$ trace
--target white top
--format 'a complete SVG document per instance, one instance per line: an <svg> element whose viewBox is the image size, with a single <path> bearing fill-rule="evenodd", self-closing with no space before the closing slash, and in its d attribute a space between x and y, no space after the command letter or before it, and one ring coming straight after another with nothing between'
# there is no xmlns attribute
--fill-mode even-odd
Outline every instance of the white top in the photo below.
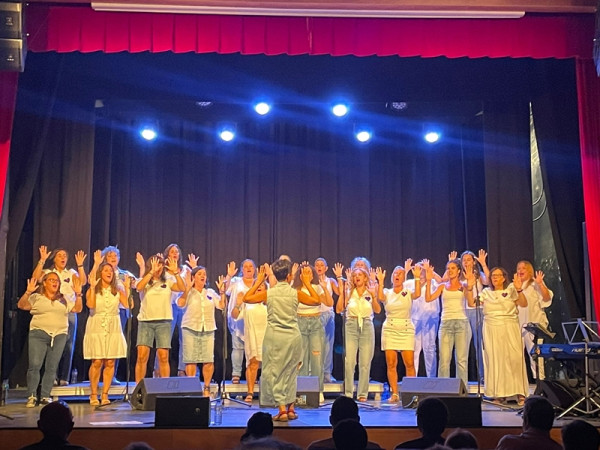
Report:
<svg viewBox="0 0 600 450"><path fill-rule="evenodd" d="M176 304L178 299L183 295L183 292L179 291L172 291L171 296L171 302L172 304ZM185 276L186 272L191 272L191 270L187 265L183 265L181 268L180 277L185 280ZM171 274L167 272L167 276L170 276L175 277Z"/></svg>
<svg viewBox="0 0 600 450"><path fill-rule="evenodd" d="M548 327L549 322L543 308L548 308L552 303L553 293L549 288L550 299L547 301L544 300L539 286L535 281L531 281L523 290L523 293L527 299L528 305L527 307L518 307L519 317L519 323L521 327L529 322L538 323L545 327Z"/></svg>
<svg viewBox="0 0 600 450"><path fill-rule="evenodd" d="M352 290L347 306L347 316L352 317L358 317L359 319L368 318L372 319L373 315L373 310L371 302L375 300L370 292L366 288L361 297L357 292L356 289L352 289Z"/></svg>
<svg viewBox="0 0 600 450"><path fill-rule="evenodd" d="M228 306L227 312L228 326L231 333L243 339L244 335L244 324L243 317L238 317L238 321L232 317L232 310L236 305L238 294L244 294L249 290L253 283L248 286L245 283L242 277L233 277L230 281L229 287L227 293L230 299Z"/></svg>
<svg viewBox="0 0 600 450"><path fill-rule="evenodd" d="M182 327L197 331L213 331L217 329L214 313L215 307L219 309L218 305L220 301L220 295L211 288L199 291L193 287L188 294L185 312L182 319Z"/></svg>
<svg viewBox="0 0 600 450"><path fill-rule="evenodd" d="M413 321L418 320L427 320L433 317L438 317L440 310L440 303L438 299L427 303L425 299L426 285L423 278L421 278L421 293L419 297L413 300L412 304L411 317ZM412 292L415 288L415 279L409 279L404 282L404 288L409 290ZM437 282L435 280L431 280L430 289L431 293L435 292L438 286Z"/></svg>
<svg viewBox="0 0 600 450"><path fill-rule="evenodd" d="M326 288L330 295L333 296L332 278L326 277ZM319 306L320 310L321 313L333 311L333 303L332 306L327 306L323 303L322 302ZM318 286L322 289L320 285Z"/></svg>
<svg viewBox="0 0 600 450"><path fill-rule="evenodd" d="M76 295L73 286L73 276L78 276L78 272L73 269L64 269L60 271L54 267L55 268L43 270L45 274L52 272L56 273L59 277L61 281L60 288L60 292L69 300L75 302L75 297Z"/></svg>
<svg viewBox="0 0 600 450"><path fill-rule="evenodd" d="M518 297L516 290L511 283L506 289L498 290L493 290L490 288L485 288L481 293L481 298L483 305L484 320L489 323L502 323L506 320L514 319L516 321L518 315L516 301Z"/></svg>
<svg viewBox="0 0 600 450"><path fill-rule="evenodd" d="M39 329L45 332L52 337L62 334L67 334L68 330L68 313L73 309L75 302L66 298L63 300L51 300L39 293L34 293L29 296L28 300L32 307L29 313L33 316L30 325L30 330Z"/></svg>
<svg viewBox="0 0 600 450"><path fill-rule="evenodd" d="M173 313L171 303L172 288L176 281L173 276L167 274L164 282L152 279L152 286L149 282L140 294L141 304L139 313L137 317L139 321L168 320L173 320Z"/></svg>
<svg viewBox="0 0 600 450"><path fill-rule="evenodd" d="M453 291L447 290L445 286L441 295L442 299L442 311L441 320L456 320L467 319L465 306L467 302L462 291L460 290Z"/></svg>
<svg viewBox="0 0 600 450"><path fill-rule="evenodd" d="M385 297L385 301L384 305L386 314L386 318L395 319L411 319L412 299L412 291L410 291L404 287L397 293L392 289L384 288L383 291Z"/></svg>
<svg viewBox="0 0 600 450"><path fill-rule="evenodd" d="M306 305L300 302L299 301L298 308L298 314L303 315L308 315L319 314L321 311L321 304L313 306ZM319 296L324 295L324 291L322 287L318 285L313 284L312 286L318 295ZM311 295L306 287L302 286L301 291L308 295Z"/></svg>

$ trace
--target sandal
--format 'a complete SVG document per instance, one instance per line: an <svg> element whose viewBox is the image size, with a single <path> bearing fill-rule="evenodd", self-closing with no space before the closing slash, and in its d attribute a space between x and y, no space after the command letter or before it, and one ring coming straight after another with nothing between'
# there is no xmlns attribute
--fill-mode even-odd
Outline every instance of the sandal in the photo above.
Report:
<svg viewBox="0 0 600 450"><path fill-rule="evenodd" d="M360 397L356 400L359 402L365 402L367 401L367 397Z"/></svg>
<svg viewBox="0 0 600 450"><path fill-rule="evenodd" d="M298 414L294 413L296 412L292 410L293 411L288 411L287 415L289 420L294 420L298 419Z"/></svg>
<svg viewBox="0 0 600 450"><path fill-rule="evenodd" d="M400 401L399 394L395 393L393 393L390 398L389 401L391 403L396 403Z"/></svg>
<svg viewBox="0 0 600 450"><path fill-rule="evenodd" d="M521 395L519 395L517 401L517 405L521 407L522 406L524 406L525 401L525 397Z"/></svg>
<svg viewBox="0 0 600 450"><path fill-rule="evenodd" d="M211 395L210 388L206 387L203 390L203 396L206 397L211 397Z"/></svg>
<svg viewBox="0 0 600 450"><path fill-rule="evenodd" d="M232 379L232 383L235 384L239 384L240 382L240 376L233 376Z"/></svg>
<svg viewBox="0 0 600 450"><path fill-rule="evenodd" d="M283 412L284 413L279 413L271 418L274 421L284 422L288 422L289 418L287 413Z"/></svg>
<svg viewBox="0 0 600 450"><path fill-rule="evenodd" d="M100 405L97 394L91 394L89 397L89 401L91 406L96 406Z"/></svg>
<svg viewBox="0 0 600 450"><path fill-rule="evenodd" d="M101 400L100 405L103 406L109 405L111 403L109 399L108 398L108 393L102 393L101 396Z"/></svg>
<svg viewBox="0 0 600 450"><path fill-rule="evenodd" d="M253 394L251 393L247 393L246 398L245 396L244 402L248 403L252 403L253 399Z"/></svg>

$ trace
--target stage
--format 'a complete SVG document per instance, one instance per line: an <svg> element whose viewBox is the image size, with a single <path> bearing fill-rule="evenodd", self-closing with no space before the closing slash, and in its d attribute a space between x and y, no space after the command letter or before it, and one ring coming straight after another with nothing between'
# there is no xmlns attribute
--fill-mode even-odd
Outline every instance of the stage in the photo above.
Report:
<svg viewBox="0 0 600 450"><path fill-rule="evenodd" d="M113 386L111 392L112 405L101 408L91 407L87 400L88 384L80 384L55 389L77 391L78 395L59 395L71 406L75 419L75 428L69 441L95 449L120 449L133 441L146 441L156 449L183 449L187 448L220 449L235 448L250 416L259 410L276 414L275 408L261 408L256 397L251 407L225 400L222 424L204 429L154 429L154 411L133 410L129 404L120 402L125 391L125 385ZM398 443L419 436L414 409L405 409L398 405L392 405L374 399L375 394L371 394L367 406L360 406L361 423L367 427L369 439L378 443L384 448L391 449ZM23 388L10 391L7 405L0 408L0 439L4 450L16 449L40 439L42 434L36 430L40 407L25 408L26 392ZM298 408L299 419L286 423L275 423L275 436L304 447L314 440L330 437L331 431L329 423L330 404L338 394L326 394L325 404L319 408ZM482 426L468 429L476 435L481 448L493 448L502 435L520 433L522 420L515 403L512 409L502 409L494 405L482 403ZM574 418L570 416L556 421L551 435L560 442L560 427ZM469 384L470 396L477 393L477 384ZM226 389L234 397L233 386L227 384ZM242 384L234 387L240 390L246 386ZM598 426L600 421L594 419L593 423Z"/></svg>

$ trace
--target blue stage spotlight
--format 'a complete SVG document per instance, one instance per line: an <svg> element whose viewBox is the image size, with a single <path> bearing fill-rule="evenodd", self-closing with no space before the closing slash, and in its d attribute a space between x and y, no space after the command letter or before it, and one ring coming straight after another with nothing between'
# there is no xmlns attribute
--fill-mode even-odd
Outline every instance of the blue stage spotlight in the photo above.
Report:
<svg viewBox="0 0 600 450"><path fill-rule="evenodd" d="M433 144L439 141L441 137L441 133L437 131L427 131L424 135L424 140L429 143Z"/></svg>
<svg viewBox="0 0 600 450"><path fill-rule="evenodd" d="M236 131L235 126L231 125L222 125L219 129L218 134L221 140L225 142L230 142L234 140L236 135Z"/></svg>
<svg viewBox="0 0 600 450"><path fill-rule="evenodd" d="M343 117L344 116L348 113L349 109L348 105L341 103L337 103L339 104L335 104L332 108L332 112L335 116L339 117Z"/></svg>
<svg viewBox="0 0 600 450"><path fill-rule="evenodd" d="M258 114L262 116L267 114L271 111L271 107L268 103L264 102L260 102L256 104L255 103L254 109Z"/></svg>
<svg viewBox="0 0 600 450"><path fill-rule="evenodd" d="M142 127L139 133L142 138L148 141L152 141L156 139L158 135L157 131L156 131L155 127L149 126L148 125Z"/></svg>
<svg viewBox="0 0 600 450"><path fill-rule="evenodd" d="M368 142L372 138L372 134L371 131L364 129L360 129L355 133L355 137L360 143L364 143Z"/></svg>

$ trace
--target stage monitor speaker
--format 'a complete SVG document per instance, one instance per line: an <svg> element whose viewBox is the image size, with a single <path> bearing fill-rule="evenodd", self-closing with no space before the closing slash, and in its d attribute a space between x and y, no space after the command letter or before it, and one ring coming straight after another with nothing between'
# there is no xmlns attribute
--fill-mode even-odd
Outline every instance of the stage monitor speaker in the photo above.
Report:
<svg viewBox="0 0 600 450"><path fill-rule="evenodd" d="M410 404L427 397L434 396L434 397L465 396L468 394L465 386L461 379L453 378L440 378L418 377L404 377L401 384L401 399L403 407L408 407Z"/></svg>
<svg viewBox="0 0 600 450"><path fill-rule="evenodd" d="M23 39L10 39L0 38L0 71L4 71L23 72L24 68L26 53L26 45Z"/></svg>
<svg viewBox="0 0 600 450"><path fill-rule="evenodd" d="M444 403L448 410L448 420L447 427L451 428L458 427L482 427L482 408L481 410L482 401L481 397L473 396L474 397L467 396L465 397L438 397Z"/></svg>
<svg viewBox="0 0 600 450"><path fill-rule="evenodd" d="M209 425L210 411L210 398L199 396L156 396L155 423L155 428L207 428Z"/></svg>
<svg viewBox="0 0 600 450"><path fill-rule="evenodd" d="M6 2L4 1L0 3L0 71L18 71L22 72L24 68L26 53L26 41L24 36L23 5L19 2Z"/></svg>
<svg viewBox="0 0 600 450"><path fill-rule="evenodd" d="M156 398L159 396L179 396L192 395L201 396L203 392L202 385L198 377L172 377L170 378L145 378L140 381L133 391L131 398L131 405L136 409L148 411L155 410L156 404Z"/></svg>
<svg viewBox="0 0 600 450"><path fill-rule="evenodd" d="M320 392L319 385L319 378L315 376L297 376L297 393L296 395L297 399L296 404L300 406L306 406L315 408L319 407L319 396Z"/></svg>
<svg viewBox="0 0 600 450"><path fill-rule="evenodd" d="M572 387L566 382L555 380L540 380L536 389L535 394L540 395L547 398L553 406L557 407L563 410L567 409L581 397L583 396L577 387Z"/></svg>
<svg viewBox="0 0 600 450"><path fill-rule="evenodd" d="M2 1L0 4L0 38L7 39L21 39L23 36L23 14L22 3L18 2L12 2Z"/></svg>

